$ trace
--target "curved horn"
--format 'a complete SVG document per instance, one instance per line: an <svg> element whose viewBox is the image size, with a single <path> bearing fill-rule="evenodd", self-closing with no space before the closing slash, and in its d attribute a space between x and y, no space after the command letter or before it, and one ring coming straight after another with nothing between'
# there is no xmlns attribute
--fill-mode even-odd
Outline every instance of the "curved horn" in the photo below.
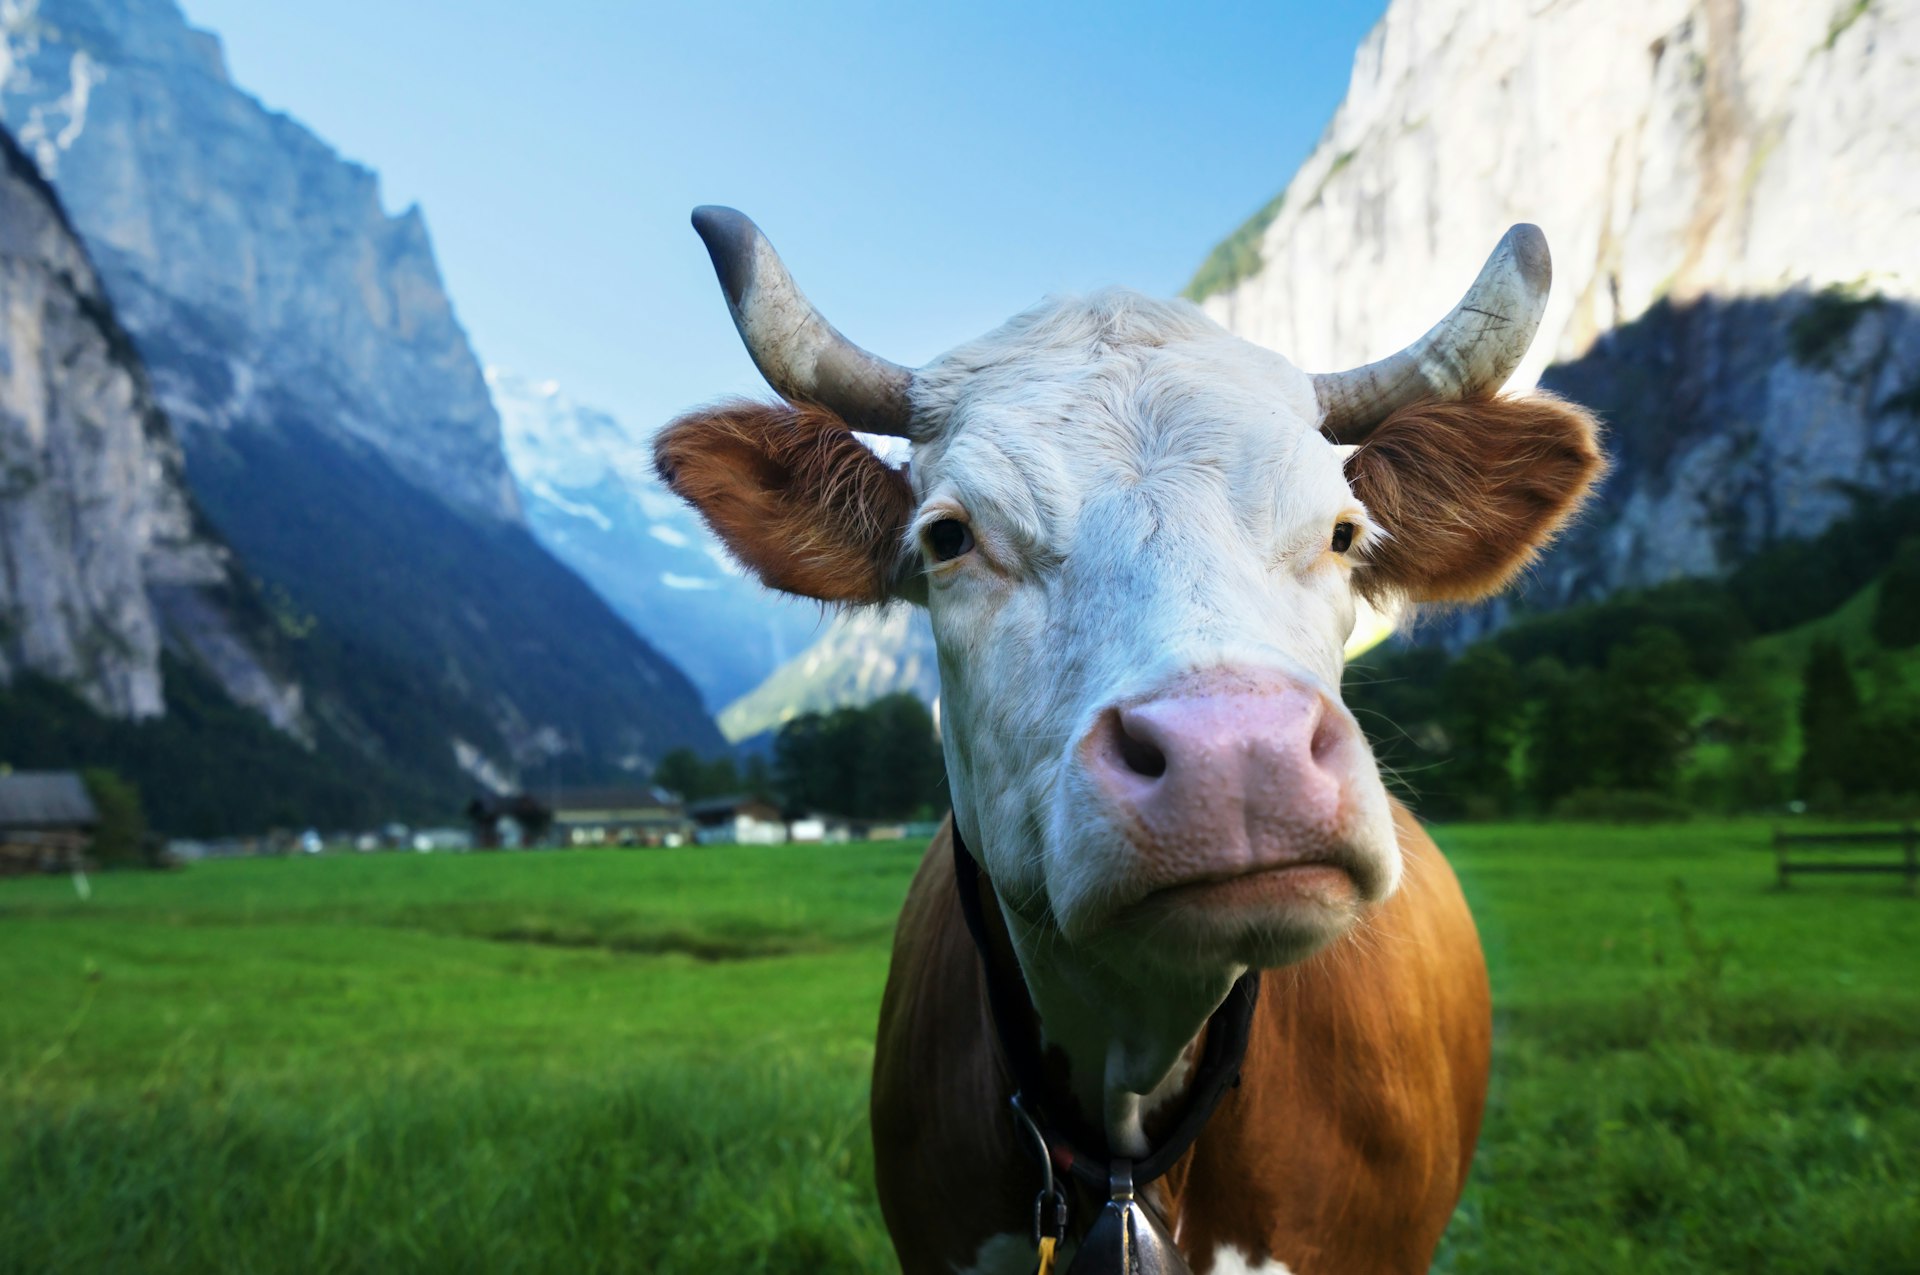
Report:
<svg viewBox="0 0 1920 1275"><path fill-rule="evenodd" d="M1344 372L1315 374L1312 379L1323 418L1323 430L1337 442L1356 443L1393 412L1416 401L1458 399L1499 388L1523 359L1540 325L1551 283L1551 261L1544 233L1532 223L1512 226L1502 238L1465 296L1444 319L1411 346L1382 360Z"/></svg>
<svg viewBox="0 0 1920 1275"><path fill-rule="evenodd" d="M785 398L829 408L860 431L906 437L912 371L864 351L843 336L805 299L766 237L748 217L729 207L704 206L694 209L691 223L706 245L737 328L752 359L772 387Z"/></svg>

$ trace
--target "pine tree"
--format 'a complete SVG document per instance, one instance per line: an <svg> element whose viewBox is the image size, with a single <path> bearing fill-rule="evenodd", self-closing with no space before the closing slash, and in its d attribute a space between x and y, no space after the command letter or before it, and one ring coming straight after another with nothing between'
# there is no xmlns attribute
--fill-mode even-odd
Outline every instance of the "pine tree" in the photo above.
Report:
<svg viewBox="0 0 1920 1275"><path fill-rule="evenodd" d="M1475 644L1447 669L1441 684L1443 724L1452 752L1435 784L1461 812L1474 816L1505 814L1511 807L1514 789L1511 766L1524 708L1519 675L1510 657L1490 643Z"/></svg>
<svg viewBox="0 0 1920 1275"><path fill-rule="evenodd" d="M1836 643L1824 640L1814 643L1808 658L1800 707L1802 750L1799 767L1800 788L1804 796L1817 801L1831 801L1856 789L1854 760L1861 722L1860 700L1845 654Z"/></svg>
<svg viewBox="0 0 1920 1275"><path fill-rule="evenodd" d="M112 770L90 769L83 772L82 777L99 819L94 832L90 849L94 859L103 864L126 866L142 863L147 824L138 790Z"/></svg>
<svg viewBox="0 0 1920 1275"><path fill-rule="evenodd" d="M1528 666L1525 679L1528 698L1536 705L1527 721L1525 735L1526 785L1529 795L1542 811L1550 810L1557 801L1580 789L1608 786L1606 703L1599 675L1589 668L1569 670L1551 657L1542 657Z"/></svg>
<svg viewBox="0 0 1920 1275"><path fill-rule="evenodd" d="M1902 542L1890 566L1882 578L1872 624L1873 637L1883 646L1893 649L1904 649L1920 644L1920 537L1912 537Z"/></svg>
<svg viewBox="0 0 1920 1275"><path fill-rule="evenodd" d="M1611 653L1602 681L1608 711L1604 768L1612 787L1636 791L1671 793L1676 786L1683 757L1691 744L1691 724L1698 697L1688 650L1676 632L1662 626L1644 626Z"/></svg>

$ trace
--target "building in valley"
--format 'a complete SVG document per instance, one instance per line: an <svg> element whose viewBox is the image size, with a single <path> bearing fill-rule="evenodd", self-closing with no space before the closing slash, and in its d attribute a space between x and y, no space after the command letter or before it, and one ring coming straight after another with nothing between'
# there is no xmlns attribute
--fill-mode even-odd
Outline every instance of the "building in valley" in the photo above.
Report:
<svg viewBox="0 0 1920 1275"><path fill-rule="evenodd" d="M627 846L678 846L693 842L695 828L678 796L654 785L626 788L587 788L558 791L552 795L553 837L558 844L576 846L622 845Z"/></svg>
<svg viewBox="0 0 1920 1275"><path fill-rule="evenodd" d="M80 775L71 771L25 771L0 774L0 876L36 871L62 871L82 866L100 817Z"/></svg>

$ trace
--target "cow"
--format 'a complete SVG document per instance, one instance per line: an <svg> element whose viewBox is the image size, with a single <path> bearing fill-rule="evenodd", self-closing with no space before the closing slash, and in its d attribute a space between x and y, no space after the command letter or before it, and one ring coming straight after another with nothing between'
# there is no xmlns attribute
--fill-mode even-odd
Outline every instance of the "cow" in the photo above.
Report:
<svg viewBox="0 0 1920 1275"><path fill-rule="evenodd" d="M872 1072L871 1119L879 1202L904 1271L1023 1272L1073 1258L1104 1208L1135 1207L1196 1272L1423 1272L1464 1187L1489 1082L1490 998L1477 932L1451 868L1416 820L1386 789L1364 734L1340 696L1345 646L1363 604L1399 608L1480 600L1505 586L1577 510L1606 465L1593 417L1547 394L1498 395L1539 328L1551 272L1544 236L1532 225L1509 230L1460 304L1411 347L1353 371L1313 375L1229 333L1193 305L1116 289L1046 301L918 370L900 367L849 342L806 300L757 226L729 208L694 212L744 345L781 401L729 401L680 417L656 439L656 470L747 567L773 588L845 606L902 601L927 608L937 645L952 812L914 876L895 935ZM1210 1056L1233 1071L1170 1169L1111 1201L1072 1167L1144 1165L1185 1120ZM910 462L890 465L855 432L910 439ZM1015 1035L1039 1050L1015 1114ZM1240 1037L1213 1034L1225 1004L1238 1005Z"/></svg>

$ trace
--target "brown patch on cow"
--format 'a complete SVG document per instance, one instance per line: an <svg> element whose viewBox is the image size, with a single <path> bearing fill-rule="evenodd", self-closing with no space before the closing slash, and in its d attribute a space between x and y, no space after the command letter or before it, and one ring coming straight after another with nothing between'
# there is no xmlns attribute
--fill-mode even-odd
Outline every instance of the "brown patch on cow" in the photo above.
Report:
<svg viewBox="0 0 1920 1275"><path fill-rule="evenodd" d="M655 441L655 470L675 493L690 502L735 556L773 588L830 602L875 604L888 598L901 557L901 537L912 513L912 493L904 471L887 465L857 439L842 418L819 407L734 401L682 416L664 429Z"/></svg>
<svg viewBox="0 0 1920 1275"><path fill-rule="evenodd" d="M1528 564L1577 511L1606 469L1596 418L1583 409L1544 393L1523 397L1423 403L1396 412L1371 435L1349 462L1349 476L1355 493L1390 536L1374 544L1355 573L1355 584L1369 596L1397 595L1424 602L1467 602L1495 594Z"/></svg>
<svg viewBox="0 0 1920 1275"><path fill-rule="evenodd" d="M1222 1246L1232 1246L1255 1262L1278 1259L1297 1272L1426 1272L1465 1185L1484 1111L1492 1043L1490 993L1477 933L1451 868L1413 816L1396 802L1393 815L1407 870L1401 889L1352 934L1302 965L1266 973L1240 1086L1228 1093L1192 1152L1169 1171L1166 1183L1184 1246L1203 1275Z"/></svg>
<svg viewBox="0 0 1920 1275"><path fill-rule="evenodd" d="M1350 935L1307 962L1265 974L1238 1087L1229 1092L1191 1150L1148 1193L1163 1207L1198 1275L1207 1275L1222 1245L1305 1272L1425 1272L1464 1186L1484 1111L1492 1021L1487 977L1475 928L1453 872L1413 816L1396 802L1393 815L1407 872L1401 889ZM981 965L960 915L951 863L950 833L943 829L922 861L896 933L875 1056L871 1111L877 1183L883 1214L906 1275L946 1275L969 1266L989 1235L1026 1235L1040 1171L1015 1143L1007 1106L1012 1086L994 1042ZM1100 1204L1076 1191L1074 1228L1084 1234Z"/></svg>

